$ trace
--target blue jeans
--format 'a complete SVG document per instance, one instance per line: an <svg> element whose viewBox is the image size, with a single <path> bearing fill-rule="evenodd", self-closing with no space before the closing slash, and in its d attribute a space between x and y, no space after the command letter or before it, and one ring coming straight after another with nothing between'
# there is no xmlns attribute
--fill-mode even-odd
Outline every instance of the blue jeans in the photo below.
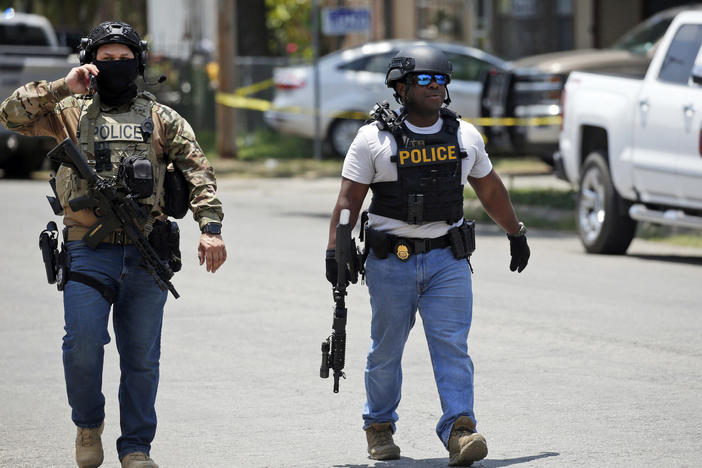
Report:
<svg viewBox="0 0 702 468"><path fill-rule="evenodd" d="M371 342L365 373L365 380L367 399L363 410L364 430L374 423L392 422L393 432L398 418L396 411L400 401L402 379L401 360L404 347L418 310L421 316L429 349L443 414L436 427L437 434L446 447L453 423L458 416L467 415L475 421L473 409L474 398L473 385L473 364L467 350L467 341L472 315L471 273L467 261L455 259L449 247L411 256L406 262L402 262L391 252L386 259L378 259L371 251L366 264L366 276L372 309Z"/></svg>
<svg viewBox="0 0 702 468"><path fill-rule="evenodd" d="M163 311L168 291L161 290L149 273L138 265L141 257L134 246L119 246L101 243L96 250L91 250L82 241L66 242L71 258L70 269L90 276L114 288L117 293L113 309L113 325L120 362L121 375L119 389L121 436L117 441L117 449L120 459L130 452L141 451L148 454L156 429L156 415L154 406L159 378L160 345ZM80 427L98 427L105 418L104 407L105 399L101 391L104 347L111 340L107 328L111 306L95 288L69 280L64 289L65 335L63 339L63 360L68 399L74 423Z"/></svg>

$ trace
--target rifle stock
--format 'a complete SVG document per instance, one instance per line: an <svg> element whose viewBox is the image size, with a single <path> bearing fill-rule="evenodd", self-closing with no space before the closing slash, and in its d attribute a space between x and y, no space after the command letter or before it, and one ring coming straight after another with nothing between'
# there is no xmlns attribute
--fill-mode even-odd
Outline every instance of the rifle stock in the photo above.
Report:
<svg viewBox="0 0 702 468"><path fill-rule="evenodd" d="M47 157L52 160L69 166L77 170L81 178L85 179L90 183L94 184L99 181L99 177L92 168L88 165L87 161L80 151L69 137L65 139L55 147L47 153Z"/></svg>

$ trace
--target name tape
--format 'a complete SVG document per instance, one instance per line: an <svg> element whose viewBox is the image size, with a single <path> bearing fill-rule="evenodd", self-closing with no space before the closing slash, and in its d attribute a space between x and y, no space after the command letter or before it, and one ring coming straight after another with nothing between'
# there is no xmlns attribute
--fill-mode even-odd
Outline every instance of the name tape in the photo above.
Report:
<svg viewBox="0 0 702 468"><path fill-rule="evenodd" d="M398 166L403 167L420 166L424 165L455 161L458 159L459 149L454 145L433 145L425 147L410 149L403 149L398 152Z"/></svg>
<svg viewBox="0 0 702 468"><path fill-rule="evenodd" d="M96 125L94 128L94 136L96 141L136 141L143 142L143 137L141 127L139 124L127 123L112 123L110 124Z"/></svg>

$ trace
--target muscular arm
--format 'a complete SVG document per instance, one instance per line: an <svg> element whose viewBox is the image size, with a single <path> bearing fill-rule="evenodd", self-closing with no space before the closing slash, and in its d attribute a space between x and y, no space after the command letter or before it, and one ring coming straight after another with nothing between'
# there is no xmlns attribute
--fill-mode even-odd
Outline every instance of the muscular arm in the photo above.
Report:
<svg viewBox="0 0 702 468"><path fill-rule="evenodd" d="M490 217L503 229L510 234L517 232L520 228L518 219L511 203L508 192L497 173L493 169L488 175L482 178L477 178L469 177L468 181L475 191L481 203Z"/></svg>
<svg viewBox="0 0 702 468"><path fill-rule="evenodd" d="M338 198L331 217L327 250L334 249L336 244L336 226L339 220L341 209L350 209L350 222L351 226L355 226L363 202L368 191L369 185L355 182L343 177Z"/></svg>

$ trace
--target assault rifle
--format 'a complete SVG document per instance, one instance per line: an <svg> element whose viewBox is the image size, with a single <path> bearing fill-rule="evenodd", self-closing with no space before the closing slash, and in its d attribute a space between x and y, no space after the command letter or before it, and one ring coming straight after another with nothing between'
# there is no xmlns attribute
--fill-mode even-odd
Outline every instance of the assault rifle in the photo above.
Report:
<svg viewBox="0 0 702 468"><path fill-rule="evenodd" d="M391 110L388 101L381 102L377 102L370 111L371 118L378 121L382 124L384 130L388 130L393 136L398 137L402 136L402 130L401 126L406 117L406 112L403 107L399 115L393 110Z"/></svg>
<svg viewBox="0 0 702 468"><path fill-rule="evenodd" d="M336 240L335 257L338 267L337 283L333 288L333 297L335 304L333 311L332 334L321 344L322 360L320 368L320 378L329 378L329 369L333 369L333 392L338 394L340 377L346 378L343 370L345 363L346 330L347 312L345 304L346 289L349 282L356 284L359 272L362 268L360 261L361 254L355 244L355 240L351 238L350 211L344 208L340 214L340 218L336 228Z"/></svg>
<svg viewBox="0 0 702 468"><path fill-rule="evenodd" d="M148 217L136 202L133 195L124 189L124 185L115 178L101 178L88 163L86 159L70 138L66 138L47 154L50 159L75 169L81 178L88 181L88 194L70 201L69 206L74 211L90 208L98 218L97 222L92 226L82 239L90 249L95 249L102 240L117 229L121 229L132 242L142 256L141 266L151 275L162 290L168 289L176 299L179 295L170 280L174 274L170 267L162 263L160 257L142 233L139 224L147 223Z"/></svg>

